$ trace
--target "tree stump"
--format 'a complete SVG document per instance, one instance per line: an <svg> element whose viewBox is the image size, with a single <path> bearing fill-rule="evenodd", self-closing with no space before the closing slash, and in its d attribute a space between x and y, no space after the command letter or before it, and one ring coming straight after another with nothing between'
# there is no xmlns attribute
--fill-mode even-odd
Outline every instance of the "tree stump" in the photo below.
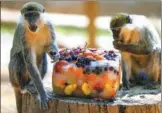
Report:
<svg viewBox="0 0 162 113"><path fill-rule="evenodd" d="M138 87L134 88L133 88L129 91L124 91L122 90L118 91L118 93L114 101L108 101L104 100L100 101L97 101L93 99L82 98L74 97L65 97L57 96L52 93L52 91L48 91L49 94L53 95L53 98L50 100L49 105L50 103L50 108L47 110L41 110L39 107L39 103L29 94L25 94L23 95L22 106L22 113L160 113L161 92L160 89L152 90L143 90L142 88Z"/></svg>

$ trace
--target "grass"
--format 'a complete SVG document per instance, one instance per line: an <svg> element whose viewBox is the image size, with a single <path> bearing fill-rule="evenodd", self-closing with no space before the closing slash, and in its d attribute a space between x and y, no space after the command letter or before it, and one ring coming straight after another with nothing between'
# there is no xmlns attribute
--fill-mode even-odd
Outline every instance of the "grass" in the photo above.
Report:
<svg viewBox="0 0 162 113"><path fill-rule="evenodd" d="M87 28L82 28L71 26L55 26L54 29L55 27L55 32L56 32L60 33L64 35L69 35L67 36L75 34L86 36L88 35L88 33ZM3 22L2 24L1 22L1 32L4 33L8 32L9 33L13 34L15 30L16 26L16 24L14 23L7 23ZM96 31L96 35L99 36L103 35L106 36L110 35L110 31L101 29L97 29Z"/></svg>

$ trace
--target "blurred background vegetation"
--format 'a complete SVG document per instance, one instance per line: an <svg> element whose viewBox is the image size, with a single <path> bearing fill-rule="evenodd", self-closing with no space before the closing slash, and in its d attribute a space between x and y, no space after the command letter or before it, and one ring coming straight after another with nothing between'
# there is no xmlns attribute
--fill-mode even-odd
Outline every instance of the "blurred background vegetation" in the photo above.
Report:
<svg viewBox="0 0 162 113"><path fill-rule="evenodd" d="M77 1L56 1L40 2L46 8L46 12L48 12L50 19L54 25L56 34L57 42L60 47L65 47L69 48L73 47L82 46L87 42L89 47L96 47L96 48L100 47L106 49L113 49L112 43L113 39L112 38L112 34L109 27L110 18L117 13L122 12L133 14L140 14L144 15L148 17L151 23L153 24L161 37L161 4L159 0L146 1L140 0L135 1L133 0L128 1L116 0L112 1L91 1L87 2ZM5 2L1 2L1 100L1 113L16 113L14 94L8 79L8 68L7 70L9 59L10 49L11 49L13 37L17 21L20 14L19 11L25 2L7 1L3 1ZM52 64L49 63L49 69L47 75L50 75L49 79L45 79L50 81L50 77L52 69Z"/></svg>

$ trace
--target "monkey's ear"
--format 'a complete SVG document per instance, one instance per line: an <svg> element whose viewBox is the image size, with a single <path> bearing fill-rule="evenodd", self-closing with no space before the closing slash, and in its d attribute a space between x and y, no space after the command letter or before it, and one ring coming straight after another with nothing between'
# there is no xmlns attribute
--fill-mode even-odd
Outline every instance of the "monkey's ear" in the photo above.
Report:
<svg viewBox="0 0 162 113"><path fill-rule="evenodd" d="M21 14L22 16L23 14L23 9L20 10Z"/></svg>
<svg viewBox="0 0 162 113"><path fill-rule="evenodd" d="M129 14L126 18L126 20L128 23L132 23L132 19L131 19Z"/></svg>
<svg viewBox="0 0 162 113"><path fill-rule="evenodd" d="M45 8L43 8L43 14L45 12Z"/></svg>

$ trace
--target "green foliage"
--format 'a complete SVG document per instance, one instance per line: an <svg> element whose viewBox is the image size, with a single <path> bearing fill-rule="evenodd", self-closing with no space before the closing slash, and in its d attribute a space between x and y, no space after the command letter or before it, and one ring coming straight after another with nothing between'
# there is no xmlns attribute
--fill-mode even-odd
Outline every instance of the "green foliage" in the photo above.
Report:
<svg viewBox="0 0 162 113"><path fill-rule="evenodd" d="M87 28L82 28L71 26L55 26L54 29L55 27L55 32L59 33L63 35L66 35L67 37L67 38L75 34L88 37L88 33ZM16 28L16 24L14 23L7 23L3 22L2 24L1 22L1 33L5 33L14 34L15 28ZM100 35L105 36L106 36L110 35L110 31L102 29L96 29L96 36L102 36Z"/></svg>

